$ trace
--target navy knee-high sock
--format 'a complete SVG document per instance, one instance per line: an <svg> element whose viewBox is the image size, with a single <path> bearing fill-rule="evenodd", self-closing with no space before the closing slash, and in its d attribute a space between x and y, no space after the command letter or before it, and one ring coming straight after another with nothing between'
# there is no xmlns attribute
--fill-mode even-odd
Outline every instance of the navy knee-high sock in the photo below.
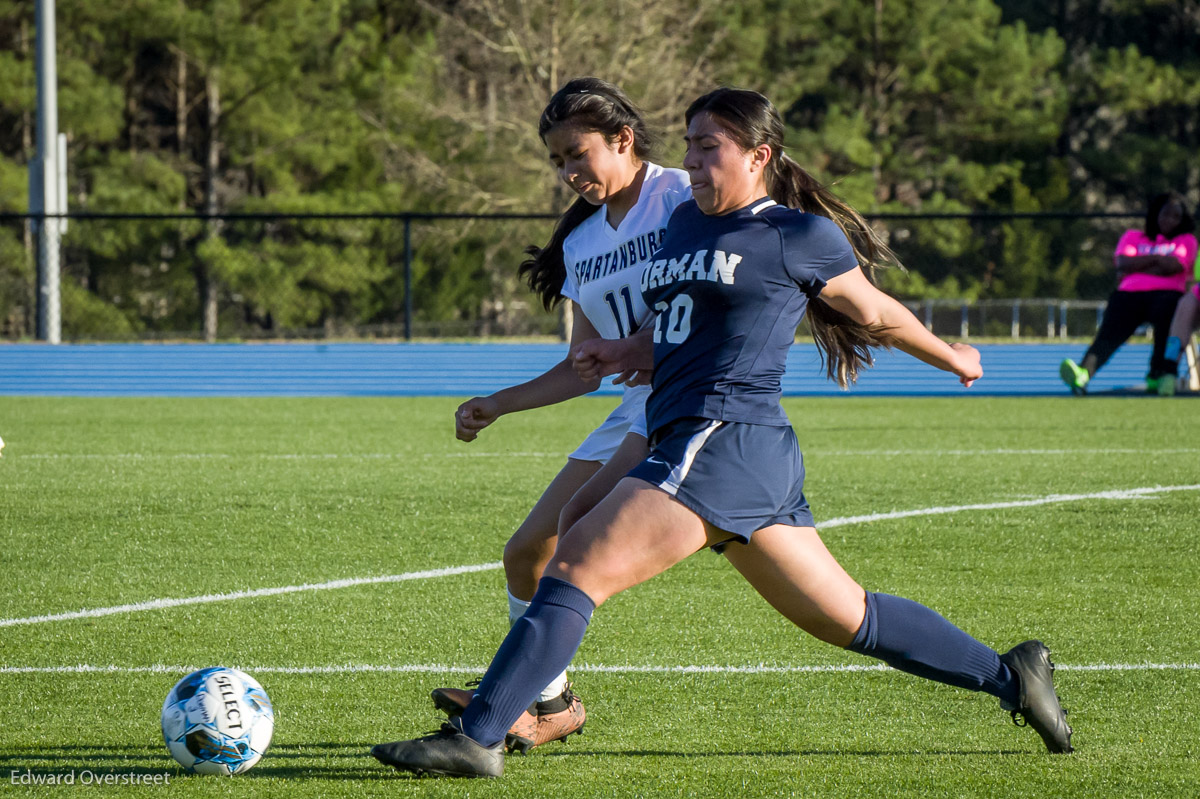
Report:
<svg viewBox="0 0 1200 799"><path fill-rule="evenodd" d="M1019 679L1000 659L996 651L978 641L929 608L910 600L885 594L867 592L865 619L849 649L864 655L882 660L898 670L947 684L976 691L983 691L1015 706L1019 696Z"/></svg>
<svg viewBox="0 0 1200 799"><path fill-rule="evenodd" d="M508 729L539 695L548 683L568 666L581 642L595 607L590 598L571 583L550 577L543 577L527 612L513 624L478 687L475 696L461 716L461 728L466 735L481 744L489 746L503 740Z"/></svg>

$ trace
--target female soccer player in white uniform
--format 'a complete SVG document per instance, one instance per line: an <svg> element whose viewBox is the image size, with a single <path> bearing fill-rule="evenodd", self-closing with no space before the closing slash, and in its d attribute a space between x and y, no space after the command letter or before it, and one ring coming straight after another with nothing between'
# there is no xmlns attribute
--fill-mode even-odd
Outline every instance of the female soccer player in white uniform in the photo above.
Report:
<svg viewBox="0 0 1200 799"><path fill-rule="evenodd" d="M804 470L795 433L780 405L780 376L799 321L808 312L831 373L843 381L869 362L868 346L893 345L970 383L982 376L978 351L966 345L948 345L930 334L901 304L874 288L859 267L879 250L863 220L782 153L783 123L768 99L754 92L722 88L698 99L688 110L687 167L695 199L673 213L662 251L645 272L642 291L657 313L653 332L616 342L589 341L574 352L583 377L652 365L655 379L647 410L651 454L563 536L526 615L513 626L464 712L434 736L374 746L372 755L399 770L450 776L501 776L503 733L545 679L572 659L596 607L622 590L651 578L705 546L726 545L724 555L777 610L818 639L885 662L898 670L999 698L1001 707L1025 719L1052 753L1071 753L1070 730L1053 685L1049 650L1039 641L1026 641L1002 655L969 635L929 608L904 598L863 590L820 541L803 490Z"/></svg>
<svg viewBox="0 0 1200 799"><path fill-rule="evenodd" d="M660 246L671 211L691 196L685 171L663 168L647 161L653 140L640 113L620 89L594 77L569 81L552 97L539 121L539 133L560 176L579 196L560 220L547 247L533 248L521 271L548 309L563 299L573 303L572 347L590 338L618 339L636 332L651 315L642 298L639 280ZM524 614L556 544L560 520L566 528L601 499L646 453L645 406L649 385L627 386L619 406L572 454L503 550L511 622ZM456 415L456 435L468 442L502 415L561 402L596 389L601 380L581 380L567 358L534 380L462 403ZM521 751L578 731L586 720L582 703L569 691L565 670L551 681L508 733L508 746ZM441 687L432 693L436 705L454 716L470 701L471 691Z"/></svg>

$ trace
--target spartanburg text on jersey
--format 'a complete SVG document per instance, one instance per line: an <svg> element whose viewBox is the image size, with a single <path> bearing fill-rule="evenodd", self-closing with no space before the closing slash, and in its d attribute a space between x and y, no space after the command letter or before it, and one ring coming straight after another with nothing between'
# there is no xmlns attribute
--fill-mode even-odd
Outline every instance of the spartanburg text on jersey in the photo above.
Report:
<svg viewBox="0 0 1200 799"><path fill-rule="evenodd" d="M562 291L563 296L578 303L583 313L602 338L609 339L623 338L638 330L651 314L640 296L639 283L641 273L660 248L668 220L676 206L692 197L686 172L648 163L637 201L615 229L608 223L606 207L601 206L568 235L563 246L566 277Z"/></svg>
<svg viewBox="0 0 1200 799"><path fill-rule="evenodd" d="M790 424L779 403L787 353L810 299L817 297L828 280L857 266L857 260L846 236L833 220L781 206L764 197L746 207L722 216L706 216L692 200L679 206L670 219L663 247L641 276L643 300L658 314L653 335L655 368L652 393L646 405L650 433L676 419L691 417L782 426Z"/></svg>

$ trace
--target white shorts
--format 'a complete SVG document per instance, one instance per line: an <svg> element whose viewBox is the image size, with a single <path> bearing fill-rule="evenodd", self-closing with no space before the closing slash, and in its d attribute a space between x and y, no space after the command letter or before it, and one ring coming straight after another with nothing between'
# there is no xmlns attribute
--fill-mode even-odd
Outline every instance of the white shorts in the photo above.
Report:
<svg viewBox="0 0 1200 799"><path fill-rule="evenodd" d="M609 415L602 424L593 431L569 457L576 460L606 463L610 460L628 433L635 433L644 437L647 435L645 409L646 400L650 393L650 386L626 387L620 404Z"/></svg>

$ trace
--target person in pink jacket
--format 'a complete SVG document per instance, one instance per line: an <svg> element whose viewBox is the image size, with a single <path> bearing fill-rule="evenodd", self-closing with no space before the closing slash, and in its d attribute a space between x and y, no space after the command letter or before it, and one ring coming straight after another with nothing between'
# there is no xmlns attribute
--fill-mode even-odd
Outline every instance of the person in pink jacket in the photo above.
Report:
<svg viewBox="0 0 1200 799"><path fill-rule="evenodd" d="M1114 253L1114 263L1122 281L1109 298L1099 331L1080 364L1066 358L1060 365L1060 376L1075 395L1085 394L1089 381L1141 324L1152 324L1154 342L1147 383L1147 391L1156 392L1162 376L1175 374L1175 364L1166 357L1168 334L1176 307L1191 277L1197 254L1197 238L1193 235L1195 224L1184 197L1175 191L1155 196L1150 202L1144 229L1129 229L1120 239Z"/></svg>

